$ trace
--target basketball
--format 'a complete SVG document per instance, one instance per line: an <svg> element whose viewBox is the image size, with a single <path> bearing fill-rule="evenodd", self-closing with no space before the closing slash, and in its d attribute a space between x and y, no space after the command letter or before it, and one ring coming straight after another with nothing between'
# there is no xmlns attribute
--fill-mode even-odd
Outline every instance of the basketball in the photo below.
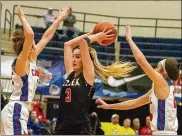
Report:
<svg viewBox="0 0 182 136"><path fill-rule="evenodd" d="M93 30L93 34L95 34L101 32L106 28L107 28L106 31L111 30L113 30L108 34L114 34L113 39L114 40L105 40L101 42L105 45L103 46L107 46L113 43L116 39L117 35L117 31L115 27L112 23L108 22L99 22L101 23L97 23Z"/></svg>

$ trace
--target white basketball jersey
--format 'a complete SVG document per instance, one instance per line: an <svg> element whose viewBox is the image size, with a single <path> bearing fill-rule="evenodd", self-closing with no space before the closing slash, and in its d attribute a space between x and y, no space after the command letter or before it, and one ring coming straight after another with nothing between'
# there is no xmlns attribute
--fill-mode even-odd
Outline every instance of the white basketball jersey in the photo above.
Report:
<svg viewBox="0 0 182 136"><path fill-rule="evenodd" d="M30 107L30 103L31 104L34 97L37 86L38 81L39 79L35 61L34 62L30 62L28 73L24 76L22 77L18 76L14 71L13 69L12 72L12 93L10 99L10 101L22 101L27 103ZM16 60L15 60L12 66L14 66L16 62Z"/></svg>
<svg viewBox="0 0 182 136"><path fill-rule="evenodd" d="M165 132L164 131L171 133L169 132L176 132L178 128L177 111L176 101L174 95L174 87L169 79L167 82L170 87L170 92L168 97L166 98L168 99L162 100L158 99L155 95L154 89L154 85L153 84L152 91L150 97L151 101L150 108L151 126L151 128L153 132L161 131Z"/></svg>

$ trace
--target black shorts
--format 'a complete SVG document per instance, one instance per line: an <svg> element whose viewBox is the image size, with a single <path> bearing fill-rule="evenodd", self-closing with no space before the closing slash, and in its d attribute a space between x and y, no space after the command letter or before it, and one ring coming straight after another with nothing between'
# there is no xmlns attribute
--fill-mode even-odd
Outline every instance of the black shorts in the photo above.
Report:
<svg viewBox="0 0 182 136"><path fill-rule="evenodd" d="M78 125L73 125L73 126L60 129L56 129L55 132L56 135L93 135L93 133L89 124L76 124Z"/></svg>

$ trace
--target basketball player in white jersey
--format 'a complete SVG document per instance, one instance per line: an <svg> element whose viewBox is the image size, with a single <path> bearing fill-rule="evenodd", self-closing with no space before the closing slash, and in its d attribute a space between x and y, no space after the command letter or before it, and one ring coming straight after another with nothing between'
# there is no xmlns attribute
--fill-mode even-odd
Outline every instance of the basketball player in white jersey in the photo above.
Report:
<svg viewBox="0 0 182 136"><path fill-rule="evenodd" d="M149 92L142 96L136 99L114 104L108 104L99 98L95 102L99 104L98 108L108 109L127 110L136 108L142 106L146 104L150 104L150 108L151 128L152 130L154 135L176 135L177 133L178 125L177 114L177 110L176 103L174 95L174 87L171 82L171 80L175 80L178 78L179 72L178 68L177 67L177 62L173 59L171 58L165 59L159 62L157 67L158 68L154 69L152 67L147 61L143 54L132 40L132 38L130 32L130 27L128 24L126 27L126 38L137 62L144 71L153 82L153 84L152 88Z"/></svg>
<svg viewBox="0 0 182 136"><path fill-rule="evenodd" d="M16 54L17 54L17 59L13 62L12 69L12 83L13 85L12 90L13 88L12 93L9 102L4 108L1 113L1 134L4 135L17 135L28 134L27 131L27 123L29 115L29 109L30 111L32 101L35 94L36 89L38 80L39 80L39 76L45 76L42 72L37 69L35 61L36 61L37 57L44 48L46 45L52 38L61 21L62 21L66 18L69 13L71 9L71 7L67 6L60 10L60 15L44 34L42 38L39 43L35 46L34 38L34 34L32 29L26 20L24 14L19 5L18 10L18 16L22 24L23 28L23 32L20 30L16 30L13 34L12 41L14 45L14 49Z"/></svg>

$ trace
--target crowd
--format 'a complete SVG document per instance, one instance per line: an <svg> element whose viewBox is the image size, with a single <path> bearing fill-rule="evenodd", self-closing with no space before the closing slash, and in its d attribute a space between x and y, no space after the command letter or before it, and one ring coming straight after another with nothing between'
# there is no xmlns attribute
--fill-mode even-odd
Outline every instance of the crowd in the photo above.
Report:
<svg viewBox="0 0 182 136"><path fill-rule="evenodd" d="M120 121L119 115L117 114L113 114L111 118L111 122L101 122L99 121L97 113L93 112L91 116L91 125L93 130L94 134L99 135L151 135L152 133L152 131L150 127L150 117L148 116L146 117L145 121L145 126L143 127L141 127L140 123L140 119L135 117L131 123L131 119L127 118L123 120L123 124L122 125L119 123ZM93 120L92 118L95 118L95 121L92 121Z"/></svg>
<svg viewBox="0 0 182 136"><path fill-rule="evenodd" d="M150 118L148 115L145 119L145 126L143 127L141 127L139 118L135 118L131 121L130 117L123 120L123 124L120 124L120 118L118 114L113 114L111 118L111 122L103 122L98 118L98 114L96 112L92 112L89 117L90 118L90 122L93 133L93 134L98 135L151 135L152 133L152 131L150 127ZM42 134L54 135L55 128L56 124L56 118L52 118L52 120L48 120L45 116L44 111L44 103L42 102L33 102L32 107L32 111L31 109L27 127L28 129L28 134L31 135L44 135Z"/></svg>

